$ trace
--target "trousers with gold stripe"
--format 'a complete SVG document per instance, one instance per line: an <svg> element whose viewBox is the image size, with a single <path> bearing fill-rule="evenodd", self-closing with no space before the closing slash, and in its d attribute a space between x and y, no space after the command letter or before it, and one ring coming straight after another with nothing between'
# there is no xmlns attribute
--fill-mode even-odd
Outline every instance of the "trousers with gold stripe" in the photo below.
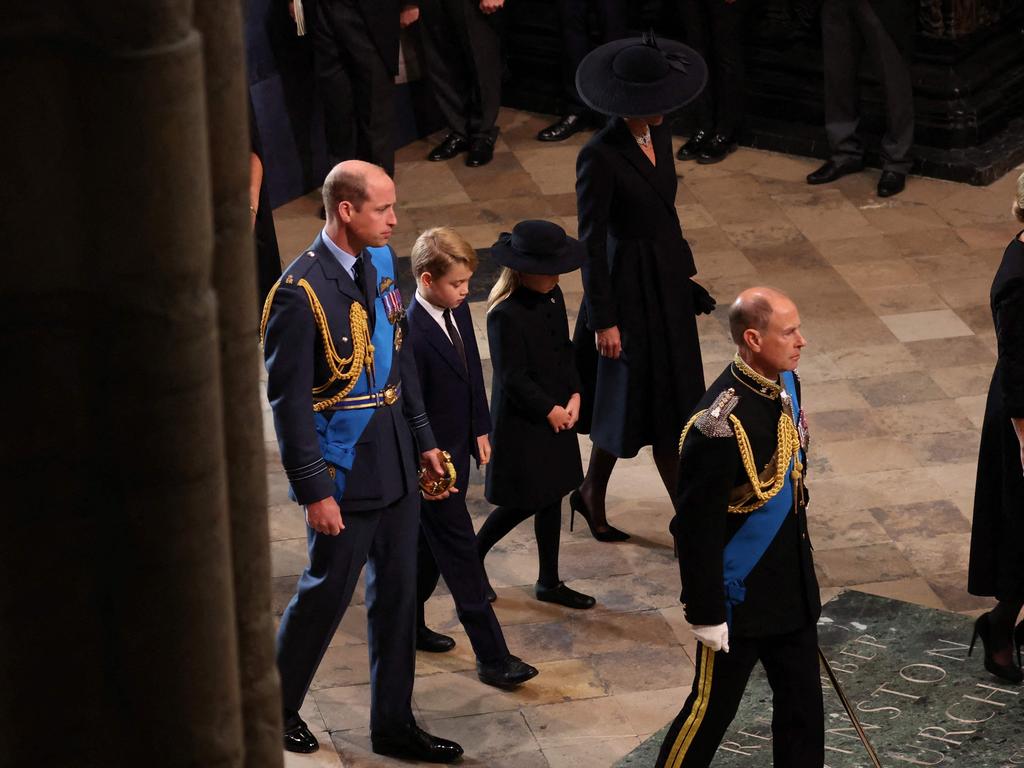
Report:
<svg viewBox="0 0 1024 768"><path fill-rule="evenodd" d="M709 766L738 708L754 665L760 660L772 689L772 747L774 768L822 768L824 761L824 718L815 624L808 627L787 634L757 638L730 638L730 653L713 651L701 643L697 645L696 669L692 689L683 707L669 728L656 763L657 768L702 768Z"/></svg>

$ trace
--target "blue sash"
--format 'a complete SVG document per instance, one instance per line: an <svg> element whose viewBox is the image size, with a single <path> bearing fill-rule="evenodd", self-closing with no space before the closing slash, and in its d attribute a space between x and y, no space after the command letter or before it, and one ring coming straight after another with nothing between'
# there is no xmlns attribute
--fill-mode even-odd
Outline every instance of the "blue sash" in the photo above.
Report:
<svg viewBox="0 0 1024 768"><path fill-rule="evenodd" d="M366 248L379 280L390 279L389 291L382 293L374 287L373 307L376 319L372 336L374 373L372 383L365 366L349 396L356 396L370 394L382 388L388 382L394 355L394 327L389 319L384 297L398 292L391 251L388 247ZM314 412L314 420L323 459L342 470L335 473L335 499L340 502L344 492L347 471L351 469L355 459L355 446L375 412L375 408L356 409L330 412Z"/></svg>
<svg viewBox="0 0 1024 768"><path fill-rule="evenodd" d="M744 602L746 593L745 579L764 554L778 532L786 516L793 507L793 483L791 475L794 461L791 459L782 489L764 505L750 513L743 524L730 540L725 548L723 558L723 574L725 593L727 622L731 628L732 608ZM787 371L781 374L782 383L792 400L794 424L799 423L800 413L793 374Z"/></svg>

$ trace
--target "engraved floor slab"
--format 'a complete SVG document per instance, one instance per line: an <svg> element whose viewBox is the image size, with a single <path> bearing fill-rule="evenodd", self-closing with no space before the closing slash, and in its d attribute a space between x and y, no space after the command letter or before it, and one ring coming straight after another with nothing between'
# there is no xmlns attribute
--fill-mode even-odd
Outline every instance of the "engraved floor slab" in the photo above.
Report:
<svg viewBox="0 0 1024 768"><path fill-rule="evenodd" d="M1004 768L1024 764L1024 688L1000 681L983 670L980 645L971 658L967 656L973 622L964 616L852 590L843 593L825 605L818 627L820 644L883 766L942 766L970 768ZM771 691L760 666L752 676L739 711L712 763L715 768L767 768L772 766ZM825 717L826 768L870 768L871 763L837 694L823 674ZM653 765L666 729L660 730L619 763L620 768L648 768ZM665 712L667 720L676 713Z"/></svg>

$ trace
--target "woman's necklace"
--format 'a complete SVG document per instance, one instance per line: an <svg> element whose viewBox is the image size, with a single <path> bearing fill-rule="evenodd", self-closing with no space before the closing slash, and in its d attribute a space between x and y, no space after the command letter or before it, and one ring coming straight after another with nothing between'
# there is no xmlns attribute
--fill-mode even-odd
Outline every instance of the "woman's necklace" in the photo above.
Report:
<svg viewBox="0 0 1024 768"><path fill-rule="evenodd" d="M645 125L643 134L632 133L634 139L641 148L645 148L651 145L651 135L649 125Z"/></svg>

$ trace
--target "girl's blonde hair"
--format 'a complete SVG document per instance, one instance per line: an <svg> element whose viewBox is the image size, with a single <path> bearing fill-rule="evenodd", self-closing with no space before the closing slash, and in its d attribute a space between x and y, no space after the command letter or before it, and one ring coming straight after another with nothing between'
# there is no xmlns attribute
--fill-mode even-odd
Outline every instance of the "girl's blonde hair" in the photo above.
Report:
<svg viewBox="0 0 1024 768"><path fill-rule="evenodd" d="M502 270L497 279L489 294L487 302L487 312L491 311L495 306L505 299L521 285L520 272L508 267L502 267Z"/></svg>
<svg viewBox="0 0 1024 768"><path fill-rule="evenodd" d="M1012 207L1013 214L1019 221L1024 222L1024 174L1023 172L1017 180L1016 195Z"/></svg>

